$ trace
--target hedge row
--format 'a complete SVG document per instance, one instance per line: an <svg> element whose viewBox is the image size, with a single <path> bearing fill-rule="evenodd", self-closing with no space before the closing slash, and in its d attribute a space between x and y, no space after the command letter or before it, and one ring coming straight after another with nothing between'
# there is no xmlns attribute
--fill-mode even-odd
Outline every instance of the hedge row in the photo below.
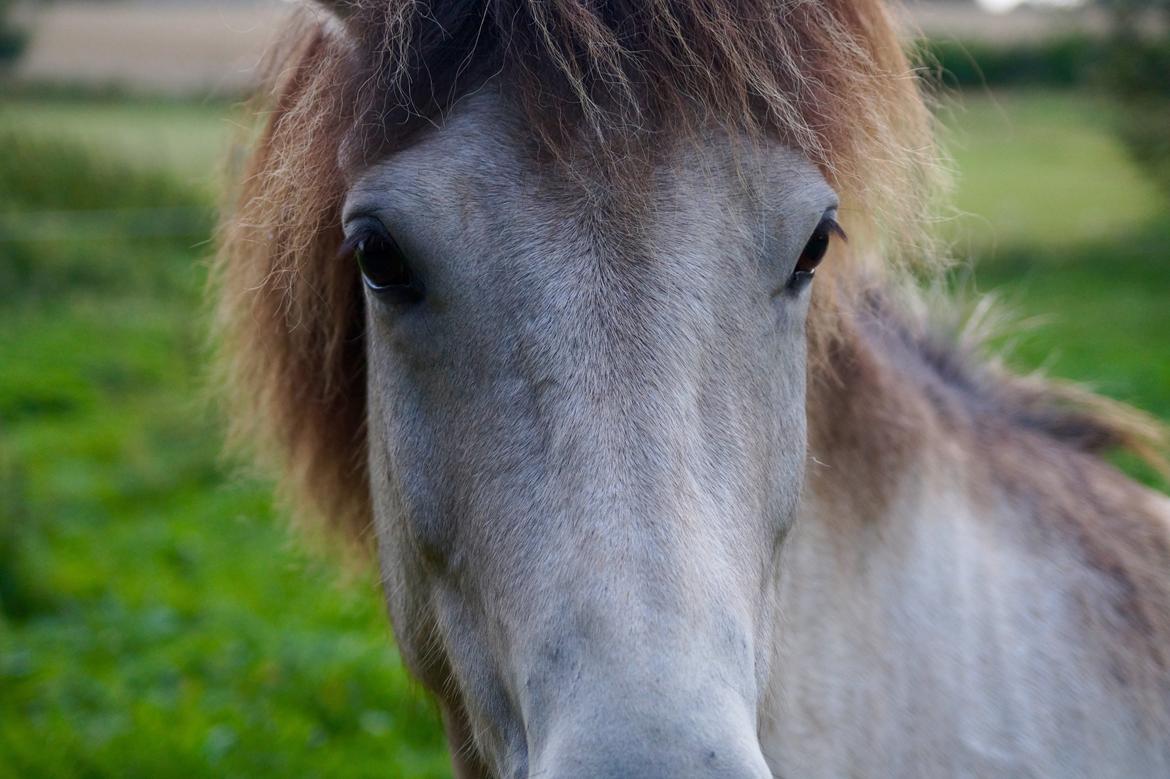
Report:
<svg viewBox="0 0 1170 779"><path fill-rule="evenodd" d="M950 88L1020 86L1029 85L1059 87L1082 86L1094 79L1107 55L1107 44L1104 40L1083 35L1067 35L1034 42L1006 43L963 42L952 40L920 40L912 47L912 55L917 65L934 80Z"/></svg>
<svg viewBox="0 0 1170 779"><path fill-rule="evenodd" d="M916 63L929 80L948 88L1040 86L1069 88L1090 86L1113 99L1112 123L1117 134L1133 158L1170 194L1170 77L1170 34L1156 35L1122 31L1110 38L1072 35L1035 42L999 44L937 40L920 40L911 50Z"/></svg>

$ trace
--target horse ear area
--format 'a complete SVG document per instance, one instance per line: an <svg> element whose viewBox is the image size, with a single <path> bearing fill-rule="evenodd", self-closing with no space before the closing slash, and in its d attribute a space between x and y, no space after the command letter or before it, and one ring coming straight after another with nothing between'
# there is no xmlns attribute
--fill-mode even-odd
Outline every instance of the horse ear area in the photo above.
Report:
<svg viewBox="0 0 1170 779"><path fill-rule="evenodd" d="M338 23L339 27L344 29L348 33L355 36L356 28L360 14L360 6L357 0L310 0L309 6L318 9Z"/></svg>
<svg viewBox="0 0 1170 779"><path fill-rule="evenodd" d="M362 39L360 32L362 24L360 20L363 15L363 9L361 3L357 0L310 0L306 3L310 9L315 9L323 17L328 20L327 25L348 39L356 43Z"/></svg>
<svg viewBox="0 0 1170 779"><path fill-rule="evenodd" d="M356 15L357 3L352 0L313 0L314 4L330 13L342 21L345 21Z"/></svg>

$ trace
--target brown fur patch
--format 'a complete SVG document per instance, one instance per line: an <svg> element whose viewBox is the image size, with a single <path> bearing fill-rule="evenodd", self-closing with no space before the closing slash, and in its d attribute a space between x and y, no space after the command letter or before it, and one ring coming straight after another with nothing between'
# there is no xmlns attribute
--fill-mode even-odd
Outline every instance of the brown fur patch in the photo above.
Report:
<svg viewBox="0 0 1170 779"><path fill-rule="evenodd" d="M219 296L216 325L223 355L220 378L231 403L232 437L236 445L272 459L275 471L282 473L286 497L300 517L320 518L352 538L365 540L370 528L365 436L365 360L360 285L353 263L332 262L341 241L339 214L345 188L337 161L337 142L344 132L343 67L334 42L316 24L291 37L279 61L290 63L277 69L272 112L240 182L234 207L227 210L213 282Z"/></svg>

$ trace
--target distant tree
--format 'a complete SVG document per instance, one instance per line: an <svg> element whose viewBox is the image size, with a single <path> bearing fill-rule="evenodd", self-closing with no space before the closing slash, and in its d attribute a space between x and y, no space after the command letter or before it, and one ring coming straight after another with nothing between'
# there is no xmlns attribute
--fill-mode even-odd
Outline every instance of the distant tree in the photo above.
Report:
<svg viewBox="0 0 1170 779"><path fill-rule="evenodd" d="M1130 153L1166 192L1170 193L1170 0L1099 0L1099 5L1109 13L1111 26L1103 69L1103 83L1118 100L1120 109L1117 119L1118 132Z"/></svg>
<svg viewBox="0 0 1170 779"><path fill-rule="evenodd" d="M28 32L13 19L16 0L0 0L0 69L4 68L17 60L23 51L27 42Z"/></svg>

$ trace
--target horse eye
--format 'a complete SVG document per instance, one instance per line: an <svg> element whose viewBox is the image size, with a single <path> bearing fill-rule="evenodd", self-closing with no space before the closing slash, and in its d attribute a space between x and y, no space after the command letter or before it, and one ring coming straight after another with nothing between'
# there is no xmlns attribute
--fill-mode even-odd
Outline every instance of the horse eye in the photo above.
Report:
<svg viewBox="0 0 1170 779"><path fill-rule="evenodd" d="M827 253L833 234L844 238L843 230L832 217L826 216L821 221L806 244L801 253L789 282L789 286L800 286L810 281Z"/></svg>
<svg viewBox="0 0 1170 779"><path fill-rule="evenodd" d="M413 272L402 250L394 240L387 235L369 234L352 243L352 253L358 264L365 284L370 290L381 296L400 302L416 302L422 299L424 290L417 276Z"/></svg>

